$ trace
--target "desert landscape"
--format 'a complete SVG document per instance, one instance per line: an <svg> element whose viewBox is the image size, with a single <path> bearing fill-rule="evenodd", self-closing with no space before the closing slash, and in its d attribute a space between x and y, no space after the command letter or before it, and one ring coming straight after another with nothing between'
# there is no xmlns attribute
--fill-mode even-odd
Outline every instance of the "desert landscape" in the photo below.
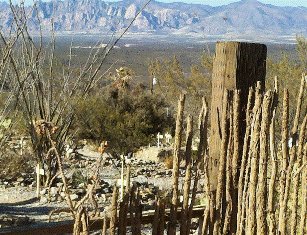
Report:
<svg viewBox="0 0 307 235"><path fill-rule="evenodd" d="M246 0L211 6L187 1L173 3L139 0L112 1L90 0L56 0L32 2L0 2L0 96L0 234L133 234L174 235L203 234L306 234L307 180L306 110L307 26L307 6L278 6L254 0Z"/></svg>

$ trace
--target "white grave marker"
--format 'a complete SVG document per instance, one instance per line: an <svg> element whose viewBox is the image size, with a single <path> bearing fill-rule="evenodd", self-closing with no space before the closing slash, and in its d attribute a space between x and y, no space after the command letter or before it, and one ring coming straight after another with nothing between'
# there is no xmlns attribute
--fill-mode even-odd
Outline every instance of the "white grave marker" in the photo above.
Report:
<svg viewBox="0 0 307 235"><path fill-rule="evenodd" d="M160 148L160 140L163 139L163 135L160 134L160 132L158 132L157 137L157 147Z"/></svg>
<svg viewBox="0 0 307 235"><path fill-rule="evenodd" d="M171 135L167 132L165 135L166 143L169 144L170 144L171 138L172 140L172 135Z"/></svg>

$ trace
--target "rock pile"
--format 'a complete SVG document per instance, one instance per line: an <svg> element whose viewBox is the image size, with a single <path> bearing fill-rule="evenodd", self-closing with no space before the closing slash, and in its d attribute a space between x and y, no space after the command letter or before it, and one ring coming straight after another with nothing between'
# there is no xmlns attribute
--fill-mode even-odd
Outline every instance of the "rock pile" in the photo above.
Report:
<svg viewBox="0 0 307 235"><path fill-rule="evenodd" d="M60 183L56 183L56 186L48 188L44 188L40 193L41 196L40 201L41 203L54 202L60 202L64 201L66 196L64 190L63 183L59 182ZM111 197L112 193L112 186L110 186L108 182L101 180L99 185L94 191L94 196L96 197L97 201L101 203L105 203L107 199L107 198ZM86 193L86 185L85 183L81 183L77 185L70 185L69 188L70 193L70 197L72 201L77 201L83 197Z"/></svg>
<svg viewBox="0 0 307 235"><path fill-rule="evenodd" d="M32 187L35 183L34 174L20 173L22 174L18 177L14 178L4 178L0 179L0 188L1 186L5 188L17 186L21 186L23 187L30 186Z"/></svg>

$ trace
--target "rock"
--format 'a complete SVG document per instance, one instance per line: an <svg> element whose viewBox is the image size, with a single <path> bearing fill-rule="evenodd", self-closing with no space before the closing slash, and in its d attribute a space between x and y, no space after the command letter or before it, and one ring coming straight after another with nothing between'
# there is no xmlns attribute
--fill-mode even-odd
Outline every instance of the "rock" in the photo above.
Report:
<svg viewBox="0 0 307 235"><path fill-rule="evenodd" d="M78 186L78 188L84 188L85 186L85 184L84 183L80 183Z"/></svg>
<svg viewBox="0 0 307 235"><path fill-rule="evenodd" d="M58 188L56 187L51 187L50 190L50 194L51 196L55 196L58 192Z"/></svg>
<svg viewBox="0 0 307 235"><path fill-rule="evenodd" d="M43 188L45 189L43 189L40 191L40 195L45 195L47 193L47 189Z"/></svg>
<svg viewBox="0 0 307 235"><path fill-rule="evenodd" d="M48 201L47 197L43 196L42 195L40 199L40 203L42 203L43 204L48 202Z"/></svg>
<svg viewBox="0 0 307 235"><path fill-rule="evenodd" d="M102 188L102 193L106 194L111 193L112 193L112 187L107 187L103 189Z"/></svg>
<svg viewBox="0 0 307 235"><path fill-rule="evenodd" d="M56 184L57 186L58 187L62 187L64 184L61 182L60 182Z"/></svg>
<svg viewBox="0 0 307 235"><path fill-rule="evenodd" d="M56 197L52 197L51 196L50 201L53 202L57 201L57 198Z"/></svg>
<svg viewBox="0 0 307 235"><path fill-rule="evenodd" d="M22 182L25 180L23 177L18 177L16 181L21 183Z"/></svg>
<svg viewBox="0 0 307 235"><path fill-rule="evenodd" d="M101 194L99 198L100 202L104 202L103 203L107 201L107 199L106 194Z"/></svg>
<svg viewBox="0 0 307 235"><path fill-rule="evenodd" d="M71 194L70 197L72 201L77 201L79 197L77 194Z"/></svg>

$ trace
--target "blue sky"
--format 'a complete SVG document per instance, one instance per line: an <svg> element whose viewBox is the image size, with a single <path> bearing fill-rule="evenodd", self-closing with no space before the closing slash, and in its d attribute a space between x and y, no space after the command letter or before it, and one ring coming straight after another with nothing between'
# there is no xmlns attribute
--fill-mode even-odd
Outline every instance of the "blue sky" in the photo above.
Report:
<svg viewBox="0 0 307 235"><path fill-rule="evenodd" d="M240 0L158 0L156 1L165 2L176 2L195 3L199 3L208 5L217 6L231 3ZM307 7L307 0L260 0L260 2L268 4L271 4L279 6L302 6ZM30 3L34 1L30 0L25 0L25 2L29 4ZM103 0L106 1L112 2L116 1L120 1L118 0ZM2 1L6 1L8 2L10 0L0 0L0 2ZM18 0L13 0L14 2L18 2ZM146 0L144 0L142 1L146 2ZM45 1L47 0L43 0Z"/></svg>

